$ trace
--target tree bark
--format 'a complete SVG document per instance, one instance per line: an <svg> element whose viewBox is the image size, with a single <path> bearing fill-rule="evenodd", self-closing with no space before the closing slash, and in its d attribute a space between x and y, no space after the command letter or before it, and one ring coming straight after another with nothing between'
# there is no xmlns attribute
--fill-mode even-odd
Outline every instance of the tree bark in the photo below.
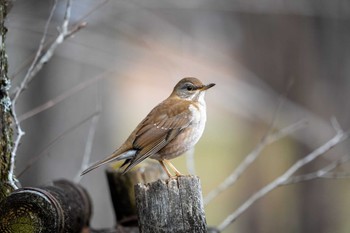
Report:
<svg viewBox="0 0 350 233"><path fill-rule="evenodd" d="M11 156L13 145L12 113L12 105L9 93L9 90L11 86L11 81L8 75L8 63L5 44L7 29L5 26L5 21L9 8L9 1L5 0L0 0L0 35L1 39L0 44L0 119L0 133L1 131L0 140L0 201L7 197L11 192L17 188L14 178L13 171L10 165L14 166Z"/></svg>
<svg viewBox="0 0 350 233"><path fill-rule="evenodd" d="M136 204L138 212L139 228L141 233L187 233L191 232L200 233L207 233L207 228L202 197L200 182L199 178L194 176L183 176L176 178L172 178L166 181L159 180L149 184L138 184L135 186Z"/></svg>
<svg viewBox="0 0 350 233"><path fill-rule="evenodd" d="M152 161L146 161L143 163L139 164L125 174L123 174L123 169L119 168L122 163L120 162L114 163L107 167L106 173L108 181L111 197L113 203L114 211L116 215L116 220L118 225L127 226L138 226L137 218L137 214L135 202L134 186L138 183L146 183L153 182L159 179L166 179L167 176L161 167L158 162Z"/></svg>

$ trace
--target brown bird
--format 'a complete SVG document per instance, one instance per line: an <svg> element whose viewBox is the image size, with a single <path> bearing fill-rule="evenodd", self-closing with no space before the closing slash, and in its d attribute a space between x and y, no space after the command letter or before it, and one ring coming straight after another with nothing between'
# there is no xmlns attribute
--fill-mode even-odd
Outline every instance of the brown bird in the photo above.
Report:
<svg viewBox="0 0 350 233"><path fill-rule="evenodd" d="M109 156L102 160L97 162L82 172L83 175L102 165L112 161L125 160L121 167L127 166L123 173L125 173L148 157L158 160L170 178L171 174L164 163L165 163L174 171L176 176L182 175L168 160L177 157L193 147L199 140L205 128L206 116L206 104L204 99L205 91L215 85L214 83L206 85L196 78L188 77L181 80L177 83L169 97L152 109L150 113L141 122L121 146Z"/></svg>

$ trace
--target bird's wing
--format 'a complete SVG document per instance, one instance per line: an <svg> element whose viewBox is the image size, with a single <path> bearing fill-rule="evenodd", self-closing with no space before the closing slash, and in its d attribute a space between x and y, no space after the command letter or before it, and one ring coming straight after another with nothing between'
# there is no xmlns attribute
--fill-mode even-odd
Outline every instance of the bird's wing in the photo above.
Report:
<svg viewBox="0 0 350 233"><path fill-rule="evenodd" d="M160 104L150 112L148 116L141 122L135 135L135 139L133 143L133 148L137 149L138 152L124 172L126 172L139 163L145 159L155 154L164 147L171 141L184 129L190 125L193 119L193 113L189 109L190 104L186 101L187 102L179 101L168 102ZM165 109L164 106L168 106Z"/></svg>

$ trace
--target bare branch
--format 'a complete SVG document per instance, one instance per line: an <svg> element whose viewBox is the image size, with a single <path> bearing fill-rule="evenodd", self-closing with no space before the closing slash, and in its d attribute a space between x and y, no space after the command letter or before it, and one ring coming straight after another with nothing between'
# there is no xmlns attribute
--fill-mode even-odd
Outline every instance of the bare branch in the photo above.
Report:
<svg viewBox="0 0 350 233"><path fill-rule="evenodd" d="M330 122L331 120L331 124L334 129L337 133L342 131L341 127L339 123L335 117L333 117L335 116L331 117Z"/></svg>
<svg viewBox="0 0 350 233"><path fill-rule="evenodd" d="M69 38L70 37L81 29L87 25L87 23L83 21L87 18L87 17L94 13L100 8L110 1L111 0L105 0L101 2L100 2L78 20L78 23L76 23L64 38L65 39ZM31 63L29 62L33 60L32 56L25 60L25 61L14 73L12 77L13 80L15 78ZM16 93L19 88L20 87L18 87L13 90L12 89L11 96L12 96ZM54 40L51 40L49 43L48 41L44 47L44 49L48 47Z"/></svg>
<svg viewBox="0 0 350 233"><path fill-rule="evenodd" d="M14 97L13 100L13 104L15 105L20 95L26 88L28 84L34 75L31 75L41 55L42 55L43 49L45 45L48 29L57 6L57 0L55 0L51 10L50 13L49 17L45 25L43 35L40 42L39 47L33 60L24 78L16 92Z"/></svg>
<svg viewBox="0 0 350 233"><path fill-rule="evenodd" d="M287 84L286 89L283 93L279 98L278 104L272 119L269 127L267 131L263 137L260 142L252 152L248 154L238 167L216 188L209 193L204 199L204 204L206 205L217 196L236 182L244 171L258 158L262 151L266 146L295 131L300 127L306 123L306 121L301 121L297 123L278 131L274 133L273 132L275 125L280 113L280 111L286 100L288 94L293 84L293 80L289 80L288 85Z"/></svg>
<svg viewBox="0 0 350 233"><path fill-rule="evenodd" d="M12 114L17 135L16 136L15 142L11 154L10 170L12 174L14 174L15 162L15 158L20 141L22 137L25 133L21 128L20 125L15 108L16 108L16 103L20 95L26 87L27 83L28 82L30 78L30 74L34 68L42 52L46 39L48 28L50 24L55 10L57 5L57 0L55 0L48 19L45 26L43 35L39 45L39 47L36 54L34 59L29 69L28 70L26 75L20 85L20 86L14 96L12 102Z"/></svg>
<svg viewBox="0 0 350 233"><path fill-rule="evenodd" d="M47 63L49 59L53 56L55 50L63 41L71 36L82 28L86 26L86 22L82 22L69 30L68 28L71 12L71 4L72 0L67 0L66 10L63 22L61 28L59 29L60 33L44 53L43 54L43 49L45 46L46 37L49 24L50 24L53 13L56 7L57 0L56 0L54 5L51 11L50 16L46 24L43 36L39 45L39 47L35 57L22 82L16 91L13 100L14 105L15 105L21 93L26 89L28 85L38 72L42 69L43 65Z"/></svg>
<svg viewBox="0 0 350 233"><path fill-rule="evenodd" d="M106 76L112 71L108 70L101 74L89 80L85 81L70 89L61 94L53 99L52 99L37 107L36 107L25 113L18 118L19 122L21 122L42 112L54 106L73 95L86 88L90 86L100 80L110 76Z"/></svg>
<svg viewBox="0 0 350 233"><path fill-rule="evenodd" d="M264 187L255 193L249 198L222 222L217 228L221 231L223 230L232 223L245 211L254 203L258 200L266 195L273 190L279 186L283 185L294 173L302 167L311 162L323 154L328 151L336 145L346 140L349 136L349 132L344 132L340 129L341 130L337 130L336 135L324 144L316 149L312 152L292 165L286 172Z"/></svg>
<svg viewBox="0 0 350 233"><path fill-rule="evenodd" d="M69 38L70 37L71 37L80 30L87 26L87 22L81 22L75 25L65 34L63 39L65 40Z"/></svg>
<svg viewBox="0 0 350 233"><path fill-rule="evenodd" d="M40 59L34 64L33 68L28 71L27 74L24 79L21 83L20 86L15 95L14 100L15 101L19 96L27 87L27 86L33 78L51 58L53 55L57 47L61 44L62 44L65 39L70 37L73 33L75 33L86 25L86 23L81 23L72 29L68 31L68 26L70 18L71 6L71 0L67 0L66 12L65 13L64 20L60 29L60 32L53 43L52 43L46 51L46 52L40 55Z"/></svg>
<svg viewBox="0 0 350 233"><path fill-rule="evenodd" d="M68 26L70 18L71 10L71 0L67 0L67 2L65 14L61 29L61 32L45 53L42 53L43 48L46 40L47 31L56 7L57 1L55 1L53 6L51 10L49 18L45 26L44 33L42 38L35 58L32 63L19 87L16 92L12 100L12 112L14 124L17 133L13 149L11 153L11 172L13 175L15 163L15 158L19 144L24 133L20 126L16 111L16 104L18 99L20 95L27 87L29 83L47 61L52 57L54 52L58 45L62 43L65 37L72 34L72 32L68 30ZM75 33L77 30L75 27L74 29Z"/></svg>
<svg viewBox="0 0 350 233"><path fill-rule="evenodd" d="M342 164L349 161L350 157L347 155L339 159L316 171L308 174L299 175L297 176L293 176L283 182L283 185L293 184L301 182L313 180L319 178L344 178L349 177L349 173L340 173L336 172L332 173L330 172L335 169Z"/></svg>
<svg viewBox="0 0 350 233"><path fill-rule="evenodd" d="M306 122L302 120L297 122L278 131L272 134L265 136L259 144L255 147L253 151L248 154L245 158L233 172L216 188L210 192L204 199L204 204L207 204L221 193L234 184L239 178L242 174L259 156L265 147L273 143L286 136L291 134L304 126Z"/></svg>
<svg viewBox="0 0 350 233"><path fill-rule="evenodd" d="M350 178L350 173L348 172L330 172L326 174L325 174L321 177L319 178L330 179L346 179Z"/></svg>
<svg viewBox="0 0 350 233"><path fill-rule="evenodd" d="M17 176L17 177L21 177L28 169L32 167L34 163L35 163L46 153L58 142L65 136L71 132L78 128L85 123L91 119L99 115L101 113L98 111L96 112L93 113L93 114L74 125L70 128L66 130L55 138L39 153L34 157L30 159L28 163L25 167Z"/></svg>

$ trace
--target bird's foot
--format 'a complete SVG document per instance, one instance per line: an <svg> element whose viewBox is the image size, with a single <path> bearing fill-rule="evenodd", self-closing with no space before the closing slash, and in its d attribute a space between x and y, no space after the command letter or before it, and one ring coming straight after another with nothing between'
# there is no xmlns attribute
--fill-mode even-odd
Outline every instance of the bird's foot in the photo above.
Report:
<svg viewBox="0 0 350 233"><path fill-rule="evenodd" d="M185 176L184 174L179 173L175 173L175 175L170 175L172 174L169 175L168 173L169 179L177 179L177 178Z"/></svg>

